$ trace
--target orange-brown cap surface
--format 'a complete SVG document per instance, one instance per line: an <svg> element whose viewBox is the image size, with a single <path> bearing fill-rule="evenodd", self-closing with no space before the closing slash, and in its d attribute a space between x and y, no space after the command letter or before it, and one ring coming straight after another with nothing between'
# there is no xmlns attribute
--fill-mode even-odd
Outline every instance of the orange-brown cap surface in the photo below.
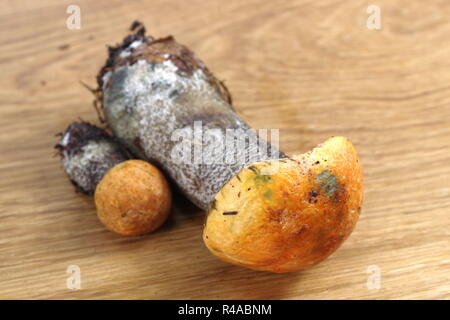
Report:
<svg viewBox="0 0 450 320"><path fill-rule="evenodd" d="M245 168L227 183L216 196L215 200L208 214L203 236L206 246L218 257L228 262L258 270L277 272L288 272L308 268L320 262L336 250L347 238L354 228L359 216L363 197L363 176L358 157L352 144L348 139L341 137L333 137L311 151L291 158L256 163Z"/></svg>
<svg viewBox="0 0 450 320"><path fill-rule="evenodd" d="M171 194L168 183L162 173L154 166L144 161L138 160L129 160L118 164L109 170L100 182L95 191L95 202L97 209L97 214L102 223L110 230L119 234L128 236L145 234L156 230L166 219L169 213L171 205Z"/></svg>

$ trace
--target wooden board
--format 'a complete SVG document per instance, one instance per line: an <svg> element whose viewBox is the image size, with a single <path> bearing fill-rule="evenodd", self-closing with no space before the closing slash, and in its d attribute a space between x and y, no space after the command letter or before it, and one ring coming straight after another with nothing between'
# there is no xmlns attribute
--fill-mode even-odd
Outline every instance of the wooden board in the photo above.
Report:
<svg viewBox="0 0 450 320"><path fill-rule="evenodd" d="M201 298L248 299L350 299L450 298L450 41L450 3L446 1L377 0L381 10L381 30L369 30L366 25L368 7L373 1L220 1L133 1L75 1L81 7L81 30L70 30L66 28L67 7L74 2L57 0L27 1L2 0L0 9L0 298L68 298L160 299ZM106 231L97 219L92 199L75 193L54 153L55 133L62 131L68 123L79 118L96 122L96 115L91 103L94 98L79 82L94 86L96 73L106 58L106 45L119 42L134 19L142 20L154 36L173 35L196 52L219 78L224 79L233 95L236 109L254 128L280 128L281 148L291 154L304 152L332 135L345 135L355 143L365 171L365 202L357 228L347 242L327 260L310 270L289 274L269 274L232 266L218 260L204 247L201 236L204 214L179 196L170 220L155 234L127 239ZM66 285L70 264L81 268L81 290L69 290ZM380 289L368 288L369 266L377 266L381 274Z"/></svg>

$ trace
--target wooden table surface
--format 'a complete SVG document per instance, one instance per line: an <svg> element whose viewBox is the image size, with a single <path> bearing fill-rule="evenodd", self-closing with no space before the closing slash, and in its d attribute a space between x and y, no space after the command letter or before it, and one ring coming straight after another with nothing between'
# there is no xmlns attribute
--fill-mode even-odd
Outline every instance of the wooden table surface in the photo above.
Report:
<svg viewBox="0 0 450 320"><path fill-rule="evenodd" d="M369 15L366 10L372 1L303 0L295 1L188 1L94 1L24 1L2 0L0 9L0 298L49 298L178 299L182 298L267 299L388 299L413 298L450 299L450 3L446 1L378 0L381 11L381 30L368 30L366 23ZM157 233L141 237L124 238L107 231L98 221L92 199L75 193L64 172L53 148L57 140L55 133L60 132L72 121L80 118L95 122L97 118L92 105L93 96L79 82L94 86L96 74L106 59L106 44L115 44L125 35L130 24L135 18L143 21L150 33L158 37L172 34L197 53L220 79L224 79L233 95L235 108L254 128L280 128L281 149L291 154L304 152L333 135L346 135L357 147L365 174L365 200L360 220L353 234L339 250L324 262L309 270L288 274L263 273L229 265L211 255L202 243L203 213L179 195L170 219ZM66 27L67 7L75 2L81 9L81 29L72 31ZM71 265L80 266L81 290L67 289L67 268ZM378 270L380 289L370 285Z"/></svg>

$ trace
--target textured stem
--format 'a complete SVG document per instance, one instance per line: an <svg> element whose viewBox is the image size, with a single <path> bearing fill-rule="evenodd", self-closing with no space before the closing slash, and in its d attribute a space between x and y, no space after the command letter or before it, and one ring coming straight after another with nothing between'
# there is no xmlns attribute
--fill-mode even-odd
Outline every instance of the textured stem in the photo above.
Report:
<svg viewBox="0 0 450 320"><path fill-rule="evenodd" d="M96 187L108 170L118 163L128 159L126 152L119 145L114 139L103 130L95 126L85 122L74 122L68 126L60 141L54 148L58 149L63 162L63 166L71 181L75 186L77 190L86 194L91 195L95 192Z"/></svg>
<svg viewBox="0 0 450 320"><path fill-rule="evenodd" d="M121 45L110 49L110 57L98 77L100 96L105 117L114 134L137 156L155 163L165 170L189 199L203 209L208 209L214 197L224 184L239 172L245 165L264 160L282 157L277 150L265 141L252 133L249 126L238 116L231 106L231 98L225 86L210 73L206 67L190 50L179 44L171 37L155 40L144 35L143 27L137 27L137 31L125 39ZM247 140L244 146L235 142L243 138ZM231 139L229 129L234 129Z"/></svg>

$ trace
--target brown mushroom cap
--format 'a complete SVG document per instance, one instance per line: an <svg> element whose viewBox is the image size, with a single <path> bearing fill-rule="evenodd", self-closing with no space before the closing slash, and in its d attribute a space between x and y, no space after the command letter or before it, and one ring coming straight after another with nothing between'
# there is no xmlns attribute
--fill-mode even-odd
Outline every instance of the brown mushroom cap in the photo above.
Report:
<svg viewBox="0 0 450 320"><path fill-rule="evenodd" d="M128 236L145 234L156 230L166 219L169 213L171 205L171 194L168 183L162 173L154 166L142 160L129 160L118 164L109 170L97 186L95 193L95 202L97 210L97 214L102 223L110 230L119 234Z"/></svg>
<svg viewBox="0 0 450 320"><path fill-rule="evenodd" d="M347 238L353 230L358 219L363 198L363 175L357 154L351 142L343 137L333 137L311 151L291 158L256 163L246 167L226 184L217 195L207 217L203 238L210 251L225 261L254 269L280 273L309 268L323 260L336 250ZM264 174L271 170L270 174Z"/></svg>

